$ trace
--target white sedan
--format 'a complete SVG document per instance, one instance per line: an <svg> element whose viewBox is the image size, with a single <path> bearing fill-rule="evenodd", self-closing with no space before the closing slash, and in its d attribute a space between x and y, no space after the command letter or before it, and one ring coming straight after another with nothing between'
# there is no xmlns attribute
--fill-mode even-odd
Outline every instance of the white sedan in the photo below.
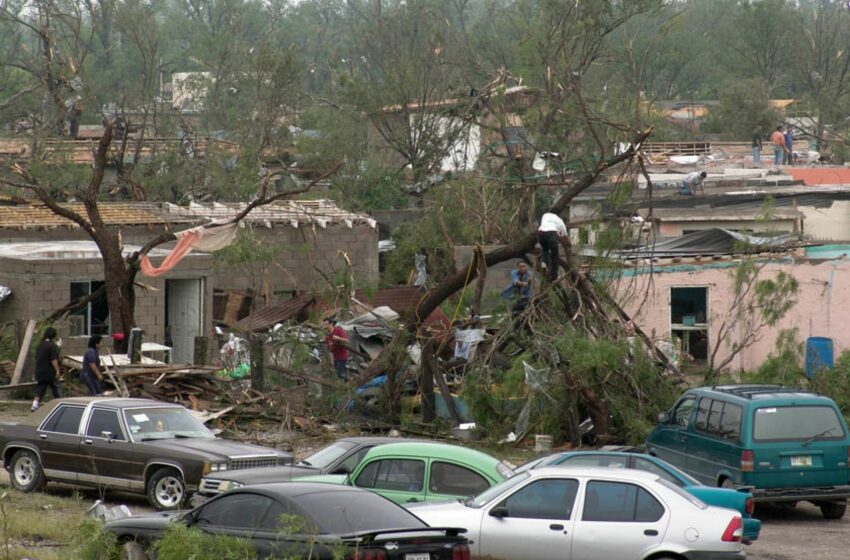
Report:
<svg viewBox="0 0 850 560"><path fill-rule="evenodd" d="M747 556L742 549L742 519L738 511L708 506L690 494L652 473L628 469L572 468L557 467L534 469L517 475L466 501L414 504L408 508L431 526L466 527L472 555L511 560L641 560L651 557L655 560L670 560L684 558L691 560L741 560Z"/></svg>

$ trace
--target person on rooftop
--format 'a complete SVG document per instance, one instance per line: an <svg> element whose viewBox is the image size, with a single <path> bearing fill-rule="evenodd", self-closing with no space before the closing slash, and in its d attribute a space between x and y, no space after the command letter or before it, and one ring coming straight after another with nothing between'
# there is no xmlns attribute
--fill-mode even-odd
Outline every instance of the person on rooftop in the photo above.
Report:
<svg viewBox="0 0 850 560"><path fill-rule="evenodd" d="M679 194L682 195L690 196L695 194L697 189L703 187L703 182L707 176L706 171L696 172L697 171L686 174L682 180L680 187Z"/></svg>

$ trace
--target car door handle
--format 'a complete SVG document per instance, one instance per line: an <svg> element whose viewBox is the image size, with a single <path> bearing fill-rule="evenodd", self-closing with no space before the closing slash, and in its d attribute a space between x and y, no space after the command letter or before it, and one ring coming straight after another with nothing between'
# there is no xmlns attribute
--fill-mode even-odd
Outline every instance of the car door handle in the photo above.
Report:
<svg viewBox="0 0 850 560"><path fill-rule="evenodd" d="M549 527L552 530L556 531L560 531L564 529L564 525L560 524L550 524Z"/></svg>
<svg viewBox="0 0 850 560"><path fill-rule="evenodd" d="M658 535L658 531L656 530L648 529L644 531L644 534L648 536L656 536Z"/></svg>
<svg viewBox="0 0 850 560"><path fill-rule="evenodd" d="M416 498L411 498L406 501L409 503L419 502L420 500Z"/></svg>
<svg viewBox="0 0 850 560"><path fill-rule="evenodd" d="M48 436L45 434L41 434L39 435L40 439L45 440L46 440Z"/></svg>
<svg viewBox="0 0 850 560"><path fill-rule="evenodd" d="M85 439L81 441L83 442L81 443L86 444L93 444L93 440L89 439Z"/></svg>

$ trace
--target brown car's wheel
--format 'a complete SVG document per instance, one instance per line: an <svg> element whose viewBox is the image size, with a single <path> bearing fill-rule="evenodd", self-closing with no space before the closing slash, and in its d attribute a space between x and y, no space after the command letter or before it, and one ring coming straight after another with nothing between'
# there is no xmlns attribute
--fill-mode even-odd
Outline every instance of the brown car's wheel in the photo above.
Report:
<svg viewBox="0 0 850 560"><path fill-rule="evenodd" d="M23 449L16 452L12 457L9 474L12 487L20 491L27 492L41 489L45 483L44 473L36 454L29 450Z"/></svg>
<svg viewBox="0 0 850 560"><path fill-rule="evenodd" d="M175 510L181 508L186 499L186 488L185 483L179 471L173 468L166 467L158 470L151 477L148 483L147 492L147 496L150 504L158 510Z"/></svg>

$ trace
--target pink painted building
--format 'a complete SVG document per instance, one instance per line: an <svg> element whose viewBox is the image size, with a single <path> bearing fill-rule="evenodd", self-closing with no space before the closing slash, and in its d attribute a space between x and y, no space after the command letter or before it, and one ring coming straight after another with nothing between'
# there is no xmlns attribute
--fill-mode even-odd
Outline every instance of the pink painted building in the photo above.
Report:
<svg viewBox="0 0 850 560"><path fill-rule="evenodd" d="M734 292L732 275L740 261L728 258L723 260L684 260L675 264L657 264L651 268L639 268L628 270L618 282L621 306L648 335L655 334L656 339L669 338L678 344L698 362L710 356L718 342L718 332L734 318L733 300ZM804 255L777 259L762 268L759 279L773 278L780 270L793 276L798 282L797 303L774 328L763 327L756 342L739 353L725 369L731 372L757 369L774 350L778 333L782 330L796 328L800 343L813 336L832 338L835 358L850 347L850 330L847 317L850 310L850 260L840 247L830 253L815 247L824 259ZM733 343L741 341L753 328L753 324L743 317L731 330L727 339L719 343L719 351L715 363L720 365L729 354Z"/></svg>

